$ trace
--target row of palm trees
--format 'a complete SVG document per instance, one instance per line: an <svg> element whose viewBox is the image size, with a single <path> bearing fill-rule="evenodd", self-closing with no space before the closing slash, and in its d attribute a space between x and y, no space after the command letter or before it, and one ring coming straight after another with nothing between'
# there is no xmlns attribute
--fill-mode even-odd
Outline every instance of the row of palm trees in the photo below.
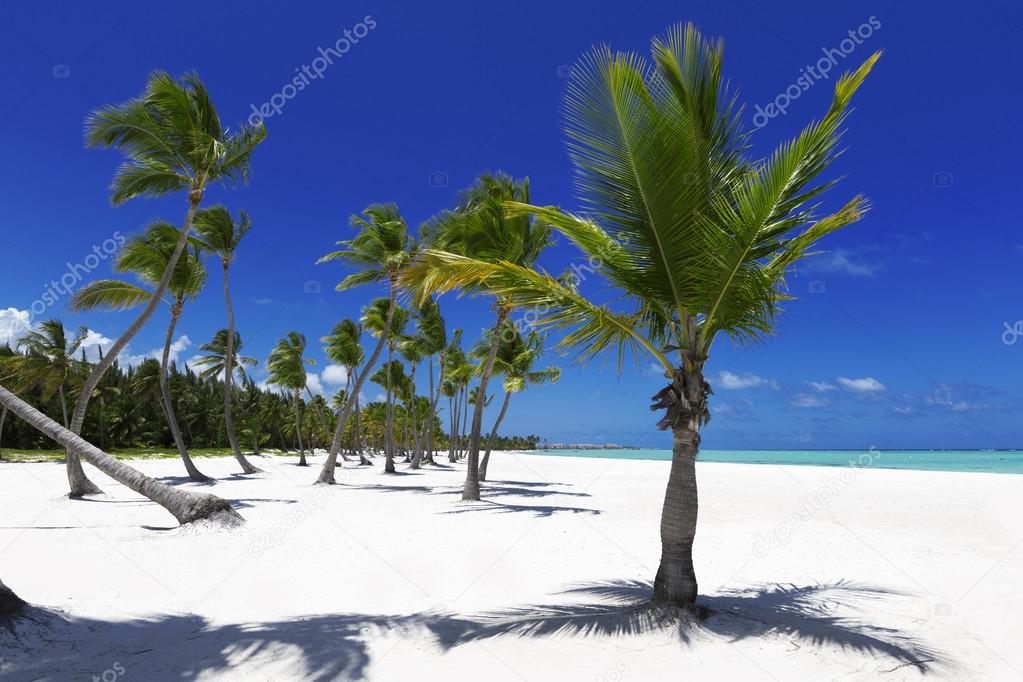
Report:
<svg viewBox="0 0 1023 682"><path fill-rule="evenodd" d="M385 346L391 361L398 337L393 331L399 292L408 292L417 308L449 290L487 297L493 304L494 323L479 378L470 424L463 500L480 499L479 449L489 380L497 362L503 330L516 311L532 313L536 324L561 334L560 345L585 361L607 350L648 357L662 367L667 384L653 398L652 409L664 411L658 426L673 433L673 454L660 525L662 553L652 595L655 601L685 605L696 600L697 584L692 552L699 509L695 465L702 428L710 418L707 366L715 340L724 335L739 343L754 342L772 333L789 272L823 237L860 219L868 205L859 195L832 213L820 216L820 202L837 181L818 179L840 152L841 133L853 97L880 55L837 79L831 104L824 115L762 159L750 155L751 132L743 127L740 107L722 77L723 44L704 38L692 25L676 26L652 41L650 59L598 46L574 66L565 94L565 129L583 215L531 204L529 184L498 174L484 176L462 195L457 206L429 222L422 243L416 243L394 204L376 204L351 220L358 234L321 260L341 259L360 269L337 285L340 290L373 283L385 284L388 294L379 311L383 321L371 359L364 362L338 415L333 442L317 481L332 484L342 435L360 389ZM227 142L197 77L180 84L158 75L139 102L100 111L89 120L89 144L124 148L129 160L115 178L114 203L139 195L185 190L190 198L181 236L139 326L164 294L208 182L241 174L263 130L244 129L237 141ZM556 277L536 265L554 230L574 244L615 291L614 298L587 295L578 277ZM108 462L51 424L44 424L1 388L0 402L64 439L70 449L109 469ZM393 406L388 396L385 449L393 462ZM79 396L72 425L80 424L92 385ZM225 151L229 144L246 151L240 154ZM190 115L177 116L184 101Z"/></svg>

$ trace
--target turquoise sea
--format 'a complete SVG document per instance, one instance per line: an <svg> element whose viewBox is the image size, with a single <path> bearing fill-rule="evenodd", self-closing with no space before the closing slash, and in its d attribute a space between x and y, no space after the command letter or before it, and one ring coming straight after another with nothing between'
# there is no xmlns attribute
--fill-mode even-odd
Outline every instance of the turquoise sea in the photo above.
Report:
<svg viewBox="0 0 1023 682"><path fill-rule="evenodd" d="M866 466L875 468L906 469L940 471L1005 473L1023 474L1023 450L887 450L874 448L870 450L701 450L699 460L707 462L832 466ZM671 460L670 450L643 449L591 450L559 450L535 450L533 454L580 457L653 460Z"/></svg>

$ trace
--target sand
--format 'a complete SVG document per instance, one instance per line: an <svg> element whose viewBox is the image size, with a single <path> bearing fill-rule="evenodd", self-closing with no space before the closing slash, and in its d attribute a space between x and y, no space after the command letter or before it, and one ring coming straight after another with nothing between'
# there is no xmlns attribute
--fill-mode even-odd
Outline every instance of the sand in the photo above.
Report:
<svg viewBox="0 0 1023 682"><path fill-rule="evenodd" d="M266 475L239 477L230 458L201 459L202 470L218 479L212 486L184 482L176 459L134 461L144 472L231 499L249 523L233 532L175 528L171 515L90 469L108 495L88 501L68 501L62 464L0 464L0 578L35 607L13 630L0 627L0 678L7 680L283 680L298 679L447 680L680 680L699 675L715 680L874 679L1017 679L1023 676L1022 526L1023 476L710 463L700 463L701 516L696 548L702 607L690 615L643 605L659 557L658 522L668 462L495 454L482 503L459 503L464 464L387 476L377 466L342 470L337 487L312 487L321 455L301 469L291 457L257 458Z"/></svg>

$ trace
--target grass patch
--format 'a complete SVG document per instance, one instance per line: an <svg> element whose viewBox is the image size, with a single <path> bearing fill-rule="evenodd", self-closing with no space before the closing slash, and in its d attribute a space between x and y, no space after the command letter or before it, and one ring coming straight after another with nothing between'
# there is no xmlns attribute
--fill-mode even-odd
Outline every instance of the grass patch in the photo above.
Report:
<svg viewBox="0 0 1023 682"><path fill-rule="evenodd" d="M62 462L66 459L64 449L29 450L9 450L5 448L0 456L0 461L15 463L33 463ZM179 455L175 448L129 448L106 452L117 459L177 459ZM231 448L198 448L189 450L189 455L194 458L231 456ZM260 454L273 455L279 455L292 454L274 450L263 450Z"/></svg>

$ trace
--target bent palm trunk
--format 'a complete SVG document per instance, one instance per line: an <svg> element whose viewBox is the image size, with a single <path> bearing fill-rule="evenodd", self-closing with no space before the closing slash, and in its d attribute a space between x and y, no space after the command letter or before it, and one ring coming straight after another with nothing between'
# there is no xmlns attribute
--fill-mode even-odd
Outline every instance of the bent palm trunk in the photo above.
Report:
<svg viewBox="0 0 1023 682"><path fill-rule="evenodd" d="M488 439L487 449L480 465L479 472L479 480L486 481L488 466L491 453L498 433L498 429L506 414L510 402L511 392L506 391L502 406Z"/></svg>
<svg viewBox="0 0 1023 682"><path fill-rule="evenodd" d="M245 474L252 474L262 471L249 462L241 452L239 443L233 427L233 384L234 350L233 345L235 330L235 323L229 289L229 262L223 258L222 263L224 293L228 322L228 330L225 359L225 370L224 387L225 393L224 404L225 426L229 442L233 455Z"/></svg>
<svg viewBox="0 0 1023 682"><path fill-rule="evenodd" d="M390 296L390 304L384 331L381 335L371 357L366 363L345 403L339 416L330 452L327 457L316 483L335 484L334 470L337 464L337 458L341 448L341 443L347 420L354 406L357 402L357 398L362 386L378 359L388 338L394 315L396 292L395 287L392 281Z"/></svg>
<svg viewBox="0 0 1023 682"><path fill-rule="evenodd" d="M479 480L479 452L481 436L483 411L486 401L486 390L501 339L501 332L509 310L502 305L499 309L496 324L494 328L487 360L482 373L478 390L476 403L474 407L473 418L468 448L467 475L463 490L462 499L478 501L480 497Z"/></svg>
<svg viewBox="0 0 1023 682"><path fill-rule="evenodd" d="M80 391L72 416L70 431L75 434L79 434L83 425L89 400L104 374L114 362L118 355L153 314L162 300L181 254L186 246L195 213L202 199L203 189L197 189L189 194L189 206L183 222L181 234L161 279L150 300L137 317L91 371ZM98 487L87 478L76 453L70 452L67 458L67 471L71 498L103 493Z"/></svg>
<svg viewBox="0 0 1023 682"><path fill-rule="evenodd" d="M673 457L662 512L660 531L662 550L661 559L654 583L653 601L681 606L691 605L695 602L698 590L692 555L698 516L698 491L695 466L700 440L700 427L708 420L707 397L711 390L703 378L701 365L687 361L687 367L676 370L673 382L654 397L653 409L667 408L668 412L659 424L661 428L671 427L673 434Z"/></svg>
<svg viewBox="0 0 1023 682"><path fill-rule="evenodd" d="M0 458L2 458L2 442L3 430L7 415L8 409L4 405L0 411Z"/></svg>
<svg viewBox="0 0 1023 682"><path fill-rule="evenodd" d="M181 310L181 302L177 302L172 306L170 322L165 337L165 343L162 354L159 378L159 384L164 405L165 416L174 441L190 478L196 481L209 481L208 477L200 472L191 460L179 428L172 402L168 385L168 370L170 349L173 341L173 336Z"/></svg>
<svg viewBox="0 0 1023 682"><path fill-rule="evenodd" d="M230 526L245 522L226 500L210 494L188 492L176 489L149 477L104 453L77 435L60 425L0 386L0 403L36 429L125 486L162 506L182 524L203 520L208 520Z"/></svg>

